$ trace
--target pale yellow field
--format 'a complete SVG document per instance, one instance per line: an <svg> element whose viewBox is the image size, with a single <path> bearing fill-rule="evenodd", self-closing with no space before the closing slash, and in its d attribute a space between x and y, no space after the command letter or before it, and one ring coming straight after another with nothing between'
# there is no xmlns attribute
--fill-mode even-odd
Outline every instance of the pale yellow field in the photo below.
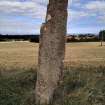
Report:
<svg viewBox="0 0 105 105"><path fill-rule="evenodd" d="M65 62L69 65L74 66L72 67L79 66L95 66L93 67L101 66L105 66L105 44L104 42L102 47L100 46L100 42L82 42L80 43L71 43L66 45L66 53Z"/></svg>
<svg viewBox="0 0 105 105"><path fill-rule="evenodd" d="M38 53L38 44L35 44L27 42L2 42L4 43L0 43L0 64L1 68L8 69L27 68L31 68L35 67L37 63Z"/></svg>
<svg viewBox="0 0 105 105"><path fill-rule="evenodd" d="M0 45L0 66L2 69L6 69L11 70L9 69L26 68L33 68L37 65L38 59L38 44L34 43L26 42L1 42ZM81 66L79 65L86 66L91 66L89 65L96 66L101 66L99 65L105 66L105 46L102 47L98 46L101 44L98 42L90 43L90 42L88 43L72 43L66 44L66 50L65 61L65 65L70 66ZM105 43L103 44L105 45Z"/></svg>

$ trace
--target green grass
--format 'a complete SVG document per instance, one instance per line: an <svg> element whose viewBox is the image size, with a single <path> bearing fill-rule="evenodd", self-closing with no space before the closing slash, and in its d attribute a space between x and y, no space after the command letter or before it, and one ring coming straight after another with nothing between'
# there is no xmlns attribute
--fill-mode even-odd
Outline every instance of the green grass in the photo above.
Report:
<svg viewBox="0 0 105 105"><path fill-rule="evenodd" d="M104 105L105 103L105 99L104 101L105 97L105 68L101 67L97 68L89 67L86 68L81 67L77 68L75 68L67 72L66 72L64 80L64 84L65 92L64 91L66 98L64 101L65 104L63 105Z"/></svg>
<svg viewBox="0 0 105 105"><path fill-rule="evenodd" d="M11 74L7 76L7 75L1 77L0 80L0 105L26 105L25 102L29 97L31 100L30 95L32 98L31 94L32 96L35 85L36 77L36 73L32 70L28 70L30 71L24 70L26 71L17 72L11 75ZM28 105L28 103L26 104Z"/></svg>
<svg viewBox="0 0 105 105"><path fill-rule="evenodd" d="M64 78L61 85L58 88L54 96L54 100L53 105L104 105L105 103L105 68L100 66L99 68L84 66L86 67L77 67L79 68L71 67L73 68L67 67L65 69ZM34 105L34 93L36 78L36 70L32 70L20 70L13 73L8 74L4 73L0 78L0 105Z"/></svg>

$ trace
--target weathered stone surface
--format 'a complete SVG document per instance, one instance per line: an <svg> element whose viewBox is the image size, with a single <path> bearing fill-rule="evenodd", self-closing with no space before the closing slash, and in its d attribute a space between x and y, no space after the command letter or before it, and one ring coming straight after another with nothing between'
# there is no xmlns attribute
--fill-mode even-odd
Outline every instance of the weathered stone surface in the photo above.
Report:
<svg viewBox="0 0 105 105"><path fill-rule="evenodd" d="M65 39L67 24L67 8L68 0L49 0L49 4L47 8L47 12L46 21L43 25L42 23L41 32L40 42L39 53L39 69L37 72L37 77L36 92L35 90L36 96L36 103L41 104L48 104L52 101L54 92L57 87L58 86L60 81L62 77L63 68L63 64L65 49Z"/></svg>

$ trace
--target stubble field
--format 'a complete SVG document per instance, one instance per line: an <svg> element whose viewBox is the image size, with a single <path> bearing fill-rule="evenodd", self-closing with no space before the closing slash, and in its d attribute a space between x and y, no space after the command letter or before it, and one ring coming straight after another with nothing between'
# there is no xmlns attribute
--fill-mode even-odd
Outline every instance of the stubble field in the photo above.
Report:
<svg viewBox="0 0 105 105"><path fill-rule="evenodd" d="M35 43L25 42L4 42L0 43L0 67L6 70L21 68L33 68L37 65L38 61L38 49L39 45ZM65 61L64 61L66 66L74 67L79 66L95 66L93 67L100 66L105 66L105 46L102 47L101 47L99 42L94 42L88 43L82 42L80 43L72 43L66 44L66 48ZM105 45L105 43L103 44ZM47 48L47 45L46 46Z"/></svg>

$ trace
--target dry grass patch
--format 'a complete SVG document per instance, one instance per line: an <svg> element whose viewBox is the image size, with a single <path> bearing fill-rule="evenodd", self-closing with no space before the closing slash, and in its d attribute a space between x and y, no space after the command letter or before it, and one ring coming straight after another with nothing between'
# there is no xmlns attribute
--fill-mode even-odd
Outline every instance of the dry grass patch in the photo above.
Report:
<svg viewBox="0 0 105 105"><path fill-rule="evenodd" d="M7 70L20 68L20 69L24 68L28 69L33 68L37 65L38 59L38 49L39 45L35 43L25 42L3 42L1 43L0 44L0 67ZM81 66L105 66L105 46L101 47L99 42L82 42L80 43L72 43L66 44L66 48L65 63L66 66ZM46 46L47 48L47 45Z"/></svg>

